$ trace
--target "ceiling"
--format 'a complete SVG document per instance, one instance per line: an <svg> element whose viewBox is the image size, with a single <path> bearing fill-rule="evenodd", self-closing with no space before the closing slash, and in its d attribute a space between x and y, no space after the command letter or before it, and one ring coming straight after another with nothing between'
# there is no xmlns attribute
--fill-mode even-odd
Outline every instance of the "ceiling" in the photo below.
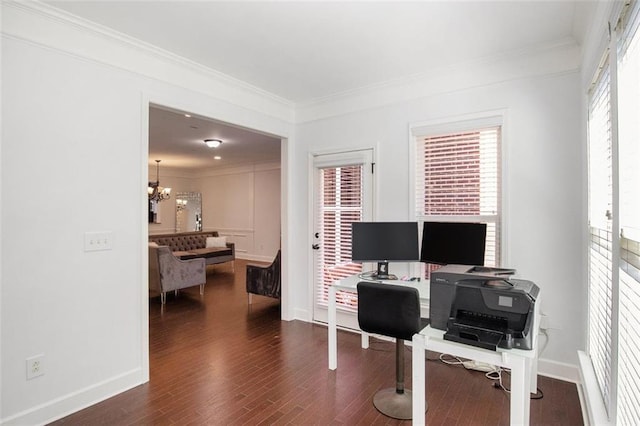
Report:
<svg viewBox="0 0 640 426"><path fill-rule="evenodd" d="M582 42L587 11L593 3L585 1L481 1L349 1L257 1L85 1L52 1L47 3L177 54L253 85L295 103L299 103L418 74L439 66L550 43L569 38Z"/></svg>
<svg viewBox="0 0 640 426"><path fill-rule="evenodd" d="M484 0L464 1L316 1L86 1L45 1L52 5L89 20L106 26L216 70L299 105L389 82L415 77L443 66L510 52L515 52L569 40L581 45L595 3L590 1L526 1L522 0L488 1ZM223 146L230 161L235 157L233 140L262 156L274 155L253 140L254 134L242 135L235 129L210 124L199 120L199 129L163 129L164 135L173 134L172 140L156 138L151 141L153 155L181 163L190 154L195 162L211 155L196 148L194 140L204 138L205 128L212 133L229 133L229 146ZM182 124L183 119L164 116L168 123ZM177 140L192 141L178 144Z"/></svg>
<svg viewBox="0 0 640 426"><path fill-rule="evenodd" d="M197 169L238 166L272 162L279 163L281 139L251 131L192 114L186 118L185 113L160 107L151 107L149 113L149 165L155 165L155 159L161 160L161 166ZM204 143L204 139L218 139L223 141L222 145L214 149L209 147ZM221 156L219 160L214 159L214 156Z"/></svg>

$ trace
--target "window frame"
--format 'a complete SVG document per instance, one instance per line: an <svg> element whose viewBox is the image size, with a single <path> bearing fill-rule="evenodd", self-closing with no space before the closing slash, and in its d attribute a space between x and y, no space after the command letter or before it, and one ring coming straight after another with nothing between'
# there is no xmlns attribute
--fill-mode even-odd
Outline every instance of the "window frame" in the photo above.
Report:
<svg viewBox="0 0 640 426"><path fill-rule="evenodd" d="M615 264L616 229L617 225L615 216L603 221L604 212L594 210L591 199L592 189L591 161L592 143L592 107L600 104L597 100L601 98L604 89L607 97L609 111L607 135L611 158L609 168L611 181L606 185L610 186L606 208L608 215L613 216L616 195L617 191L613 167L617 158L614 141L616 129L615 114L611 108L615 98L613 87L615 83L614 65L610 63L612 59L607 51L602 59L587 95L587 118L586 122L587 130L587 224L586 228L588 244L586 250L587 305L588 315L585 351L590 360L604 409L604 413L611 419L615 414L616 384L615 369L617 325L615 314L617 310L617 268ZM605 244L606 258L610 258L611 263L610 270L599 269L592 267L592 260L596 259L593 253L593 245L592 238L598 234L609 233L610 235ZM590 332L593 322L606 320L611 334L608 347L603 348L597 347L593 341L595 337ZM601 318L597 303L591 300L594 294L609 300L609 317ZM595 283L603 284L602 277L595 272L602 272L606 275L610 274L606 283L610 288L610 293L604 294L602 289L594 292ZM599 354L600 358L594 360L590 353L596 349L603 349L609 351L605 354ZM600 87L601 83L606 81L606 87ZM609 364L605 365L608 358Z"/></svg>
<svg viewBox="0 0 640 426"><path fill-rule="evenodd" d="M499 246L499 256L496 260L499 265L508 265L509 259L509 248L506 243L508 234L506 207L504 201L507 188L507 164L506 160L508 152L507 134L508 134L507 114L506 110L493 110L480 113L474 113L409 124L409 166L410 186L409 209L412 220L420 222L434 219L434 216L417 216L416 195L417 187L416 182L417 170L416 163L417 149L416 145L419 138L427 137L440 134L449 134L477 130L492 127L500 127L499 166L500 180L498 190L499 200L498 204L497 221L500 225ZM469 221L470 216L437 216L437 220L462 222ZM413 265L412 275L421 276L422 264ZM472 217L482 219L481 215ZM421 239L422 229L419 229Z"/></svg>
<svg viewBox="0 0 640 426"><path fill-rule="evenodd" d="M637 316L640 306L640 295L638 289L640 282L638 275L633 276L627 272L638 272L634 251L638 253L638 223L636 216L638 207L637 198L637 188L629 189L629 180L634 183L638 177L635 168L637 163L628 159L638 158L637 139L640 135L636 120L640 107L640 76L636 73L640 63L640 4L636 1L627 1L622 9L614 33L612 48L616 49L615 55L616 63L612 70L616 72L615 83L615 135L614 166L616 195L614 199L615 249L614 263L616 282L616 296L617 308L615 315L617 321L615 355L616 366L615 379L615 422L622 424L637 424L640 414L640 398L637 391L639 385L635 381L640 375L640 368L637 363L639 345L637 340L638 332L634 326L638 323ZM631 86L621 86L622 81L632 75ZM628 103L630 93L633 99L632 106ZM626 263L625 256L630 256L631 263ZM630 204L628 196L632 197L635 202ZM634 211L631 216L628 210Z"/></svg>
<svg viewBox="0 0 640 426"><path fill-rule="evenodd" d="M618 93L626 93L628 88L622 88L618 80L621 57L621 44L629 43L628 36L633 31L638 31L635 36L640 38L640 3L636 0L613 3L607 15L610 19L604 24L608 26L609 41L597 51L605 57L609 54L609 65L603 65L603 60L590 70L595 82L602 66L607 66L610 76L610 95L612 176L611 241L611 258L612 294L611 315L612 321L611 332L611 375L608 408L597 396L601 395L600 389L595 380L593 361L587 353L579 351L580 369L590 422L601 424L627 424L630 420L635 424L640 416L640 401L635 392L636 398L628 398L624 388L627 374L621 374L621 369L630 364L634 366L633 372L637 378L640 370L635 361L638 348L631 347L632 351L628 350L626 342L631 341L635 343L636 339L628 337L624 338L622 331L627 325L621 306L625 303L623 292L631 288L628 282L625 285L624 244L630 244L622 235L625 225L621 220L621 208L624 203L624 195L620 191L620 182L624 177L620 162L620 152L619 117L624 116L619 113L621 103L618 98ZM634 309L640 309L640 299L635 287L635 302ZM591 224L588 220L584 225L585 233L589 236ZM588 253L585 271L586 277L590 279ZM586 93L587 103L587 118L589 117L590 93ZM633 355L632 362L625 358L624 351ZM592 339L587 323L586 336L587 340ZM636 277L631 285L640 285L640 281ZM593 178L587 169L586 182ZM588 295L591 290L590 285L586 290ZM588 186L585 193L589 194ZM589 137L589 127L586 131ZM630 406L632 411L626 410Z"/></svg>
<svg viewBox="0 0 640 426"><path fill-rule="evenodd" d="M375 174L371 165L376 163L376 152L375 147L362 146L347 150L336 151L332 150L310 152L308 156L308 166L310 171L309 192L309 219L311 235L319 231L319 224L317 214L316 204L321 175L320 169L360 165L364 166L363 175L363 213L362 220L369 221L373 220L375 207L376 185ZM317 295L318 289L316 275L319 260L317 255L318 251L312 250L312 254L310 258L309 268L312 278L309 285L308 301L313 322L322 323L327 323L327 307L317 303ZM339 326L351 329L357 329L357 318L350 309L337 308L337 321ZM314 243L319 240L311 238Z"/></svg>

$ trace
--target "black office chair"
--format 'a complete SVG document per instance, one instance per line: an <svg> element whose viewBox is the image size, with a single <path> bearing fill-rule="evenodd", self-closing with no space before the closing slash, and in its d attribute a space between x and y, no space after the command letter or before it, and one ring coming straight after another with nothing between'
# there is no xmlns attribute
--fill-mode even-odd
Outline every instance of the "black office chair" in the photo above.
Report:
<svg viewBox="0 0 640 426"><path fill-rule="evenodd" d="M369 282L359 282L357 286L358 300L358 317L359 327L365 332L392 337L396 338L396 387L383 389L374 394L373 405L383 414L393 418L407 420L412 418L412 398L411 391L404 388L404 340L411 340L412 336L428 325L428 320L420 317L419 293L417 289L406 286Z"/></svg>

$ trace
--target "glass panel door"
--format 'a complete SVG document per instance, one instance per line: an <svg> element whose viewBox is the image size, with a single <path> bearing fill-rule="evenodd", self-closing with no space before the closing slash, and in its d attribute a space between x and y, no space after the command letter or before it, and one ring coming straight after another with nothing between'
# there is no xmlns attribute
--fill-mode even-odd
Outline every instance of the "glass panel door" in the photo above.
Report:
<svg viewBox="0 0 640 426"><path fill-rule="evenodd" d="M313 231L314 267L314 321L327 322L327 305L329 288L334 281L361 272L363 265L351 262L351 224L355 222L371 220L372 156L371 150L339 154L319 155L314 158L314 227ZM357 308L357 299L353 293L337 292L338 325L353 328L358 326L354 313Z"/></svg>

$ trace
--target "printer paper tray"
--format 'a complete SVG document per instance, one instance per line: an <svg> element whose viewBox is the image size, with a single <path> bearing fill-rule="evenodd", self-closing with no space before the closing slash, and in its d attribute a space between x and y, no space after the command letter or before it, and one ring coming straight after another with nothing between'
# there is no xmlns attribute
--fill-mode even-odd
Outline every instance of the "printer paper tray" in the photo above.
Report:
<svg viewBox="0 0 640 426"><path fill-rule="evenodd" d="M447 331L444 335L444 340L447 340L470 345L495 351L505 334L498 332L493 332L472 327L455 325L449 327Z"/></svg>

